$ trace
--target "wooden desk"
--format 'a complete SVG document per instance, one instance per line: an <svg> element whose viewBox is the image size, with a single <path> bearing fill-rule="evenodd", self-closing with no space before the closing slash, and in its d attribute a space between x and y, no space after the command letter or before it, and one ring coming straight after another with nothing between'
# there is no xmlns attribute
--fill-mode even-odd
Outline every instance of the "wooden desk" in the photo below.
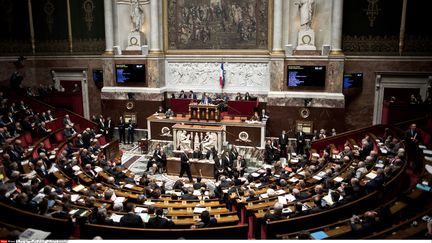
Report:
<svg viewBox="0 0 432 243"><path fill-rule="evenodd" d="M201 169L202 177L207 178L213 178L214 176L214 161L204 160L195 160L191 159L189 163L191 171L191 173L193 177L200 176L200 171ZM167 157L167 174L171 175L175 175L178 176L180 172L181 165L180 158L173 157L169 157L168 159Z"/></svg>
<svg viewBox="0 0 432 243"><path fill-rule="evenodd" d="M168 119L162 116L153 114L147 118L148 138L152 140L167 141L173 142L173 126L177 124L194 125L203 125L220 126L224 127L225 135L223 138L223 142L227 141L231 144L239 146L260 147L258 148L264 149L265 145L266 122L257 122L251 123L238 120L234 120L224 119L219 122L212 122L210 123L206 121L189 120L183 117L173 117Z"/></svg>
<svg viewBox="0 0 432 243"><path fill-rule="evenodd" d="M195 103L191 103L188 105L189 109L190 119L199 121L203 120L208 121L213 121L217 122L220 121L220 113L219 109L217 105L209 104L208 105Z"/></svg>

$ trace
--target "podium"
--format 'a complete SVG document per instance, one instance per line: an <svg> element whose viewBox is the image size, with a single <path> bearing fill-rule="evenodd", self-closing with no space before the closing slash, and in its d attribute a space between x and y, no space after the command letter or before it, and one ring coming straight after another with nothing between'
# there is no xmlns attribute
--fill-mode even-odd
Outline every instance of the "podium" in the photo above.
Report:
<svg viewBox="0 0 432 243"><path fill-rule="evenodd" d="M189 107L190 120L201 121L215 122L219 122L221 120L220 115L220 113L218 105L208 104L209 105L195 103L191 103L190 102Z"/></svg>

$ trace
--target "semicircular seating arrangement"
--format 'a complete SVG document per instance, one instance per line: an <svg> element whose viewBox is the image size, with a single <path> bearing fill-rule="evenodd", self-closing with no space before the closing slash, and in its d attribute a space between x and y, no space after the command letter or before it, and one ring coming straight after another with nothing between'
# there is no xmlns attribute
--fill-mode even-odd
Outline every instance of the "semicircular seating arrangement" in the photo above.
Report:
<svg viewBox="0 0 432 243"><path fill-rule="evenodd" d="M272 166L264 166L246 177L230 180L223 178L212 188L202 184L193 189L183 185L165 186L166 182L147 175L136 175L122 164L118 141L106 141L105 137L97 132L96 124L76 114L52 107L27 97L14 97L3 104L8 107L21 100L35 111L31 114L15 115L17 121L30 122L30 130L4 141L1 153L1 168L4 182L1 189L0 211L2 218L0 224L5 232L20 231L30 228L51 232L49 239L90 239L97 236L107 239L257 239L348 238L409 238L425 232L425 225L422 221L415 232L407 232L412 223L431 213L431 199L423 189L406 190L407 171L410 167L410 154L406 153L401 142L399 150L393 151L386 145L390 132L392 137L403 139L404 124L395 127L378 125L348 132L314 142L307 158L289 159L285 165L279 162ZM155 210L162 210L165 219L173 223L163 228L152 228L151 219L155 217ZM124 227L122 217L131 213L139 215L143 223L140 227ZM202 228L196 227L204 210L216 222L210 227ZM360 223L372 217L383 224L373 230L365 230ZM40 115L48 110L56 116L52 120L40 121ZM430 182L431 177L425 171L418 180ZM65 124L68 116L71 124ZM38 130L46 130L45 135ZM133 211L125 211L132 206Z"/></svg>

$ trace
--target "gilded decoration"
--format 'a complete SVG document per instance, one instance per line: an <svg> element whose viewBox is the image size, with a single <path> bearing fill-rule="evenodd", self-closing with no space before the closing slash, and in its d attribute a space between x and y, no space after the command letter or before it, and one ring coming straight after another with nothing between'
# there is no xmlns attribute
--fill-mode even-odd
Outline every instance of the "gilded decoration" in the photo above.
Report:
<svg viewBox="0 0 432 243"><path fill-rule="evenodd" d="M343 36L343 51L347 53L361 53L365 54L370 53L376 53L391 54L398 53L399 37L397 36Z"/></svg>
<svg viewBox="0 0 432 243"><path fill-rule="evenodd" d="M368 7L365 11L367 16L369 20L369 25L371 28L375 26L374 25L376 18L381 10L378 4L379 0L367 0L368 2Z"/></svg>
<svg viewBox="0 0 432 243"><path fill-rule="evenodd" d="M83 19L86 23L87 31L91 32L93 24L94 20L94 13L95 5L93 0L84 0L82 3L83 14Z"/></svg>
<svg viewBox="0 0 432 243"><path fill-rule="evenodd" d="M206 1L198 0L166 0L165 13L165 28L168 39L166 43L168 50L191 50L195 49L214 50L245 49L249 50L260 49L269 49L269 21L271 21L269 16L270 0L253 0L249 1L237 0L210 0Z"/></svg>
<svg viewBox="0 0 432 243"><path fill-rule="evenodd" d="M52 33L53 30L54 18L53 14L55 10L55 7L51 0L45 0L45 2L43 8L44 12L46 16L46 19L45 19L48 29L49 33Z"/></svg>

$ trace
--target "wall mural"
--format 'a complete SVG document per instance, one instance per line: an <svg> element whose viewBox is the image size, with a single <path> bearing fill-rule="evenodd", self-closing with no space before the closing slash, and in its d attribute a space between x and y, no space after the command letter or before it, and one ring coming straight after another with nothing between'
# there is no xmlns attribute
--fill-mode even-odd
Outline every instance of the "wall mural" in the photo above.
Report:
<svg viewBox="0 0 432 243"><path fill-rule="evenodd" d="M237 0L167 0L167 10L168 50L204 49L268 49L269 0L253 0L249 1Z"/></svg>

